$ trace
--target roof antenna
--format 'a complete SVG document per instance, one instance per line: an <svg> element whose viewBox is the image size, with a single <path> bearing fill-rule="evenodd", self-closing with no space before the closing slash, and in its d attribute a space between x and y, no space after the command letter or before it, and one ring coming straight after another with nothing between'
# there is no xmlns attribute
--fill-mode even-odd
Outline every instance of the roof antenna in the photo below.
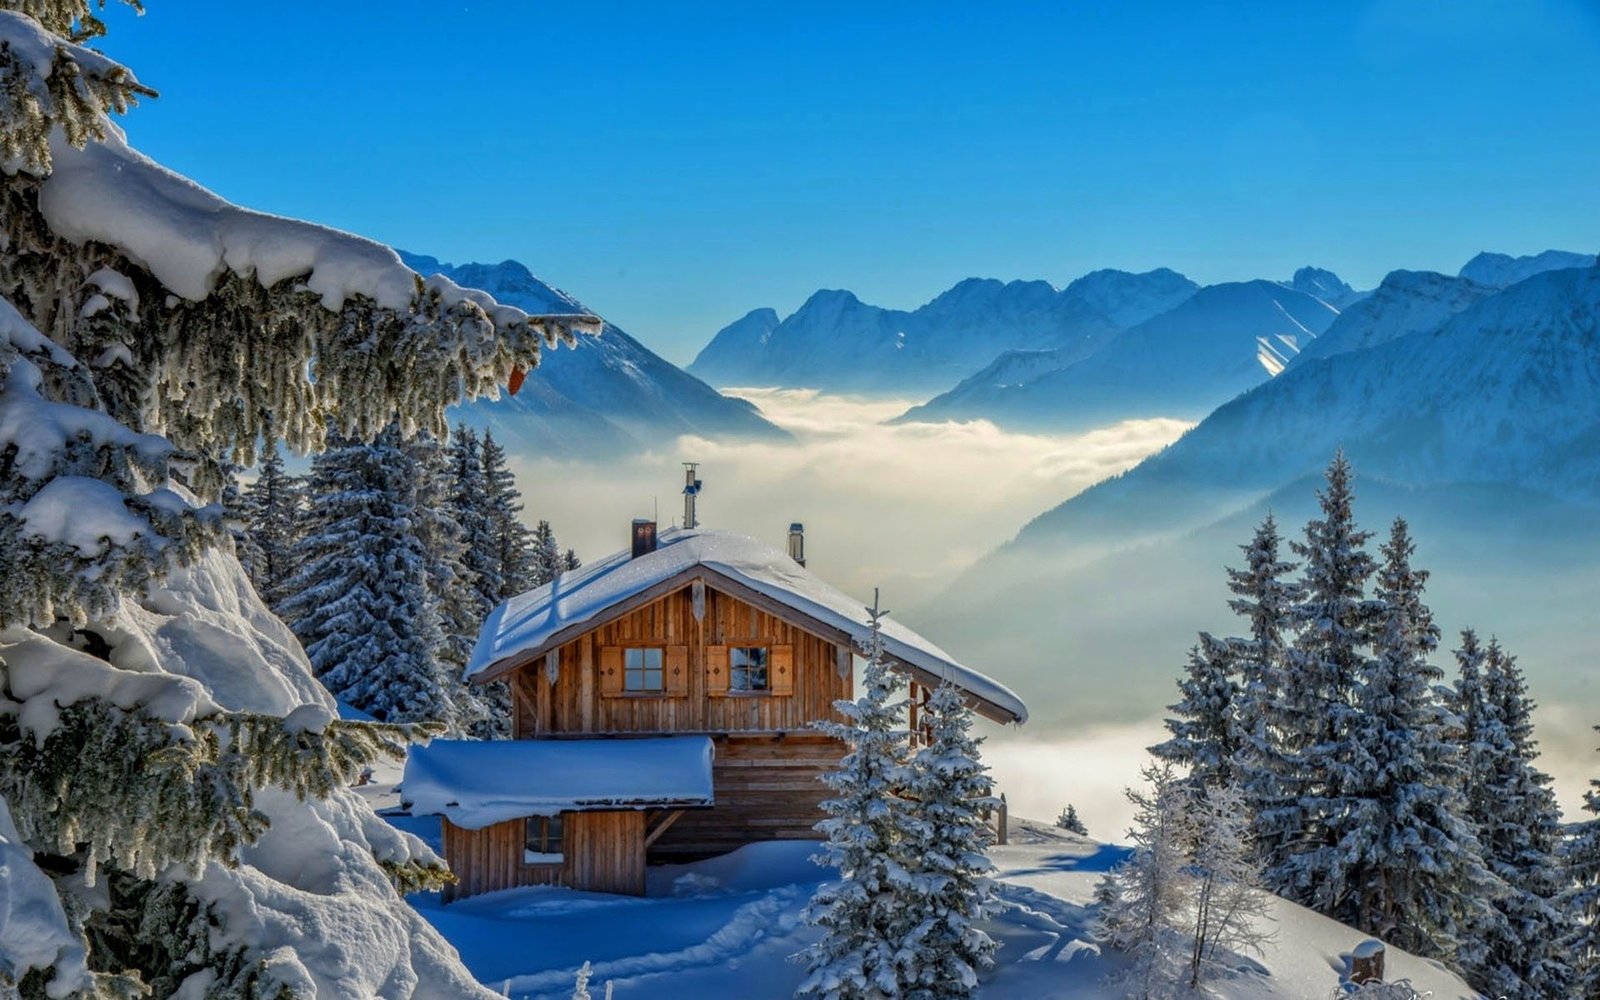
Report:
<svg viewBox="0 0 1600 1000"><path fill-rule="evenodd" d="M683 527L687 530L691 530L697 527L698 523L696 513L696 498L702 487L702 481L696 477L697 462L684 462L685 472L685 484L683 489L684 503L684 518Z"/></svg>

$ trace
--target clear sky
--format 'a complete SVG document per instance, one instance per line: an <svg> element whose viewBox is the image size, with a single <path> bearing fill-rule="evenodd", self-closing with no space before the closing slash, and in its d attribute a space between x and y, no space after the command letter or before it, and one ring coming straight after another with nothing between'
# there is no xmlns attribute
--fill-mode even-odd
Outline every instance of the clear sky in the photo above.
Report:
<svg viewBox="0 0 1600 1000"><path fill-rule="evenodd" d="M1286 275L1305 262L1329 267L1363 288L1397 266L1455 271L1476 250L1600 249L1600 0L1396 0L1321 2L727 4L321 2L150 0L145 18L117 13L103 46L163 93L125 121L134 145L239 203L337 226L450 261L520 259L673 360L685 363L716 329L759 305L790 313L817 287L848 287L871 303L912 308L966 275L1066 281L1094 267L1175 267L1201 282Z"/></svg>

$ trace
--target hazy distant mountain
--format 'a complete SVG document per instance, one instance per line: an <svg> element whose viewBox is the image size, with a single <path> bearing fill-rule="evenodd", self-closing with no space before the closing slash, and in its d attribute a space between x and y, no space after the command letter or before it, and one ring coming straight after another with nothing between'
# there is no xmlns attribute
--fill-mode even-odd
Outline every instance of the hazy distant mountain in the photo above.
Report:
<svg viewBox="0 0 1600 1000"><path fill-rule="evenodd" d="M1538 254L1514 258L1506 254L1486 252L1480 253L1461 268L1459 276L1484 285L1499 288L1507 288L1539 273L1554 270L1591 267L1596 261L1596 254L1554 250L1548 250Z"/></svg>
<svg viewBox="0 0 1600 1000"><path fill-rule="evenodd" d="M1332 272L1325 269L1307 266L1296 271L1290 281L1284 282L1285 286L1320 299L1341 312L1371 293L1357 291Z"/></svg>
<svg viewBox="0 0 1600 1000"><path fill-rule="evenodd" d="M1313 360L1374 346L1404 336L1436 329L1453 316L1500 289L1467 279L1434 273L1401 270L1389 273L1378 288L1346 308L1323 334L1305 346L1290 362L1291 367L1303 365Z"/></svg>
<svg viewBox="0 0 1600 1000"><path fill-rule="evenodd" d="M1192 295L1197 286L1171 270L1161 269L1143 274L1098 270L1059 290L1043 281L964 280L915 311L890 310L864 303L847 290L817 291L795 313L778 323L772 310L757 310L719 332L689 367L689 371L717 385L777 385L857 392L920 394L945 389L1009 350L1050 350L1072 359L1085 357L1126 327L1161 312Z"/></svg>
<svg viewBox="0 0 1600 1000"><path fill-rule="evenodd" d="M1301 348L1329 327L1339 313L1323 300L1275 282L1261 280L1208 286L1172 309L1134 326L1085 359L1073 359L1063 354L1028 356L1006 355L950 391L904 414L899 421L987 420L1018 429L1083 429L1127 418L1161 416L1198 418L1221 402L1271 377Z"/></svg>
<svg viewBox="0 0 1600 1000"><path fill-rule="evenodd" d="M787 433L766 421L750 403L723 395L655 354L609 322L598 337L581 337L576 348L548 351L515 397L505 395L498 401L482 400L454 408L452 418L492 428L498 436L520 442L523 453L594 457L626 453L666 444L679 435L788 439ZM585 308L574 298L535 277L520 263L449 265L431 257L402 253L406 264L424 275L440 272L466 287L483 289L499 300L531 312L575 312Z"/></svg>
<svg viewBox="0 0 1600 1000"><path fill-rule="evenodd" d="M1237 549L1268 506L1279 513L1285 534L1294 537L1312 508L1319 472L1341 446L1358 474L1358 514L1376 530L1397 513L1409 517L1420 541L1422 564L1437 570L1433 585L1447 630L1472 623L1510 640L1533 672L1568 695L1593 690L1600 676L1573 623L1587 620L1600 575L1600 288L1600 267L1540 273L1498 294L1484 296L1432 329L1294 365L1282 375L1223 405L1167 450L1036 518L1014 541L980 562L920 616L938 619L946 633L969 637L952 649L997 671L1044 671L1057 686L1062 671L1103 668L1102 658L1114 655L1130 665L1128 688L1146 699L1152 689L1132 683L1138 668L1149 666L1149 683L1168 686L1195 628L1228 626L1219 566L1238 563ZM1369 301L1420 287L1471 297L1482 288L1440 275L1393 274ZM1539 599L1513 605L1502 597L1507 586L1534 591Z"/></svg>

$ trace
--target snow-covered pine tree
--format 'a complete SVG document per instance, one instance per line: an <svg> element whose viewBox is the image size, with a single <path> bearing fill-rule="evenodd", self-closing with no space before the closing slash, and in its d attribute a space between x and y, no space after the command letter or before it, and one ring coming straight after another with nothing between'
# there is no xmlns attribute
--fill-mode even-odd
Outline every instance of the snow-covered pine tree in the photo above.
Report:
<svg viewBox="0 0 1600 1000"><path fill-rule="evenodd" d="M872 629L858 699L834 703L845 721L823 721L815 724L820 731L844 742L848 749L837 770L823 777L834 795L821 804L828 817L816 826L827 838L816 860L839 871L840 880L820 886L807 909L807 921L821 930L821 938L803 953L808 973L796 992L800 996L845 1000L901 996L905 981L900 961L903 945L921 918L912 907L906 854L908 806L896 792L895 782L906 762L909 742L903 719L904 699L897 697L898 681L885 660L880 630L883 613L875 602L869 610Z"/></svg>
<svg viewBox="0 0 1600 1000"><path fill-rule="evenodd" d="M320 448L328 425L365 438L399 413L407 426L442 430L446 405L503 386L516 366L536 364L540 345L598 325L584 318L531 319L439 279L421 280L388 249L338 232L233 207L136 153L105 117L148 91L108 57L75 44L103 31L86 0L0 0L0 427L27 430L3 435L0 468L0 846L7 872L8 944L25 913L28 949L7 953L7 974L23 997L78 995L345 996L485 996L444 941L394 893L441 882L443 867L423 843L378 821L347 784L380 754L403 752L408 728L338 722L290 633L267 611L227 546L218 498L229 465L253 463L258 441L278 435L298 450ZM340 927L340 934L314 940L305 927Z"/></svg>
<svg viewBox="0 0 1600 1000"><path fill-rule="evenodd" d="M1480 651L1473 635L1463 635L1462 674L1452 700L1463 715L1461 728L1469 740L1468 815L1476 830L1489 871L1503 884L1489 911L1473 930L1477 953L1462 963L1474 985L1495 996L1568 996L1578 977L1564 943L1573 936L1572 914L1559 906L1568 884L1563 858L1560 812L1549 786L1551 779L1535 766L1538 751L1530 715L1534 707L1516 660L1493 639Z"/></svg>
<svg viewBox="0 0 1600 1000"><path fill-rule="evenodd" d="M1056 827L1083 836L1087 836L1088 832L1073 804L1069 803L1062 811L1055 823Z"/></svg>
<svg viewBox="0 0 1600 1000"><path fill-rule="evenodd" d="M547 520L539 520L533 532L531 547L532 572L531 577L533 586L541 586L553 580L565 570L564 558L551 526Z"/></svg>
<svg viewBox="0 0 1600 1000"><path fill-rule="evenodd" d="M1135 853L1106 876L1096 893L1101 906L1097 921L1097 937L1127 954L1130 960L1123 986L1132 1000L1159 1000L1176 995L1184 979L1188 955L1185 932L1188 928L1193 874L1185 852L1189 834L1186 823L1187 795L1170 762L1144 766L1141 772L1145 788L1124 791L1135 812L1134 825L1128 832Z"/></svg>
<svg viewBox="0 0 1600 1000"><path fill-rule="evenodd" d="M538 586L533 535L521 520L523 505L503 448L486 429L481 442L481 455L484 484L483 503L493 540L495 565L500 583L500 591L495 600L496 604Z"/></svg>
<svg viewBox="0 0 1600 1000"><path fill-rule="evenodd" d="M1287 653L1298 627L1294 612L1300 598L1299 584L1287 578L1298 566L1280 558L1280 538L1275 517L1269 512L1247 545L1241 546L1246 558L1245 569L1227 569L1231 610L1248 624L1247 636L1227 640L1240 677L1235 714L1240 753L1234 769L1250 815L1252 840L1265 870L1274 871L1286 863L1291 845L1296 843L1304 827L1298 799L1292 792L1291 765L1286 753L1285 736L1299 725L1284 700Z"/></svg>
<svg viewBox="0 0 1600 1000"><path fill-rule="evenodd" d="M1564 853L1567 869L1567 886L1558 901L1558 907L1568 921L1569 933L1563 944L1565 954L1574 967L1573 996L1582 1000L1600 1000L1600 780L1592 780L1585 794L1584 809L1590 816L1570 826Z"/></svg>
<svg viewBox="0 0 1600 1000"><path fill-rule="evenodd" d="M1452 739L1453 720L1437 687L1444 673L1428 659L1438 646L1439 631L1422 597L1428 573L1411 565L1415 547L1405 520L1396 518L1385 546L1375 597L1382 610L1374 656L1365 665L1357 692L1354 740L1365 752L1354 760L1354 774L1342 787L1355 812L1333 852L1342 862L1327 868L1329 880L1315 888L1319 908L1336 918L1416 954L1456 963L1475 958L1471 934L1498 885L1487 871L1462 789L1464 778L1460 748Z"/></svg>
<svg viewBox="0 0 1600 1000"><path fill-rule="evenodd" d="M254 584L268 606L276 610L286 596L284 586L295 570L293 550L299 536L304 509L299 479L287 474L276 441L269 439L261 460L257 477L243 492L243 508L250 545L256 557L244 562Z"/></svg>
<svg viewBox="0 0 1600 1000"><path fill-rule="evenodd" d="M1250 839L1250 818L1247 799L1237 785L1189 785L1184 821L1193 883L1190 945L1188 958L1189 988L1198 992L1204 979L1226 965L1224 955L1249 952L1259 955L1273 933L1265 927L1270 911L1270 894L1265 891L1259 859Z"/></svg>
<svg viewBox="0 0 1600 1000"><path fill-rule="evenodd" d="M985 854L995 837L985 816L999 807L987 769L978 757L981 738L971 735L972 714L955 685L942 683L924 705L920 722L927 737L902 772L897 785L911 806L904 848L911 867L908 890L913 897L912 911L920 920L900 949L904 996L909 1000L964 1000L976 991L978 972L992 965L996 943L974 923L990 915L992 865Z"/></svg>
<svg viewBox="0 0 1600 1000"><path fill-rule="evenodd" d="M1201 787L1231 784L1241 748L1235 716L1236 704L1240 689L1236 679L1232 645L1202 632L1197 644L1191 649L1186 674L1179 682L1180 700L1168 708L1175 716L1165 721L1172 738L1149 749L1154 756L1188 769L1186 781Z"/></svg>
<svg viewBox="0 0 1600 1000"><path fill-rule="evenodd" d="M1356 742L1356 690L1371 639L1376 607L1366 596L1366 587L1377 566L1365 547L1372 533L1358 529L1354 517L1351 467L1341 450L1326 469L1326 487L1318 493L1322 516L1307 522L1304 541L1291 546L1304 565L1300 602L1294 610L1299 633L1288 653L1283 689L1283 750L1289 766L1282 795L1297 803L1299 833L1291 833L1283 849L1284 859L1268 873L1269 884L1279 893L1298 902L1327 907L1336 896L1335 887L1344 887L1346 858L1336 850L1356 821L1352 792L1364 750Z"/></svg>
<svg viewBox="0 0 1600 1000"><path fill-rule="evenodd" d="M575 550L568 548L563 558L563 570L568 572L580 568L582 563Z"/></svg>
<svg viewBox="0 0 1600 1000"><path fill-rule="evenodd" d="M372 443L340 442L315 458L305 491L312 516L295 554L301 569L288 582L282 613L302 642L318 677L339 700L386 722L436 721L458 729L460 713L443 660L446 644L430 576L430 561L417 511L418 467L400 439L398 427L389 426Z"/></svg>
<svg viewBox="0 0 1600 1000"><path fill-rule="evenodd" d="M451 436L447 451L451 467L452 487L449 498L455 520L462 530L464 548L463 561L475 592L473 603L485 615L501 602L506 588L501 575L496 534L488 509L481 442L475 431L465 424L458 424Z"/></svg>

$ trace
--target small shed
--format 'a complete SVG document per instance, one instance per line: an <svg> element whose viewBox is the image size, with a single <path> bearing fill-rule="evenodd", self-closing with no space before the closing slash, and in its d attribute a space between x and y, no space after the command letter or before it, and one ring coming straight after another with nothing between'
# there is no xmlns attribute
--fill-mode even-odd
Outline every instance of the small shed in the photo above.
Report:
<svg viewBox="0 0 1600 1000"><path fill-rule="evenodd" d="M714 806L713 742L703 735L632 738L486 741L438 740L410 751L402 783L402 799L416 815L440 815L444 851L460 881L443 892L446 901L487 891L525 885L561 885L584 890L640 895L644 894L646 849L686 810Z"/></svg>

